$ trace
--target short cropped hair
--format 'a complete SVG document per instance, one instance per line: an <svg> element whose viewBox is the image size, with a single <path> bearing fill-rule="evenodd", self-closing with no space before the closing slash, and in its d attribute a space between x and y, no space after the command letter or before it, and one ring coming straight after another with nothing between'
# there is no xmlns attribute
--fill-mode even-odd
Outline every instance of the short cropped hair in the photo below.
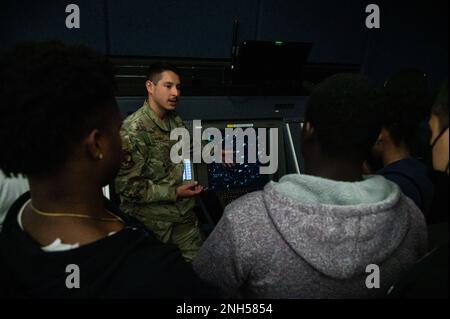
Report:
<svg viewBox="0 0 450 319"><path fill-rule="evenodd" d="M319 144L327 156L340 158L344 157L364 160L369 154L381 130L381 122L378 110L379 102L379 93L368 82L363 76L356 74L337 74L328 78L317 86L312 92L307 103L305 115L305 120L311 123L316 132Z"/></svg>
<svg viewBox="0 0 450 319"><path fill-rule="evenodd" d="M155 85L161 78L161 74L165 71L171 71L178 75L180 78L180 72L178 68L174 65L170 63L166 62L155 62L149 66L147 74L147 80L148 80L152 81Z"/></svg>
<svg viewBox="0 0 450 319"><path fill-rule="evenodd" d="M22 173L28 176L45 176L58 170L68 158L73 146L80 142L92 129L104 127L110 120L108 118L111 108L118 109L114 97L115 88L113 68L103 56L82 45L67 45L57 42L23 44L4 54L0 60L0 168L8 175Z"/></svg>

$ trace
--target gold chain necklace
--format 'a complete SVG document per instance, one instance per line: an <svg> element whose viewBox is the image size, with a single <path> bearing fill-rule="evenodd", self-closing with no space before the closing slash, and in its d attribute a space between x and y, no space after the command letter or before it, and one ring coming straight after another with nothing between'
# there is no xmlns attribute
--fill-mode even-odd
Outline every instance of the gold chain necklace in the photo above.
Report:
<svg viewBox="0 0 450 319"><path fill-rule="evenodd" d="M30 206L33 211L34 212L39 215L50 217L68 217L79 218L90 219L94 220L111 222L116 221L125 222L120 217L108 211L106 212L115 217L95 217L83 214L65 213L50 213L41 211L35 208L31 202L30 201Z"/></svg>

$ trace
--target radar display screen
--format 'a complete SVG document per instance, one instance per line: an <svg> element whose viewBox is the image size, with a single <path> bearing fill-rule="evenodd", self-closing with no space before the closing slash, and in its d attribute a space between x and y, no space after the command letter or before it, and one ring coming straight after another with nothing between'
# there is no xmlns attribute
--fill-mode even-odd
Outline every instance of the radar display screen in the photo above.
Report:
<svg viewBox="0 0 450 319"><path fill-rule="evenodd" d="M258 160L258 152L261 152L259 145L249 144L250 143L258 143L252 141L246 135L242 146L237 145L236 137L233 137L233 142L234 162L231 166L227 166L222 163L214 163L208 164L208 171L209 189L216 191L222 191L246 189L262 189L265 184L270 180L269 175L265 174L260 174L260 166L262 165ZM249 163L249 149L257 152L256 155L256 163ZM222 143L222 150L225 146L225 141L223 138ZM225 136L225 131L221 130L222 136ZM238 163L240 158L242 163Z"/></svg>

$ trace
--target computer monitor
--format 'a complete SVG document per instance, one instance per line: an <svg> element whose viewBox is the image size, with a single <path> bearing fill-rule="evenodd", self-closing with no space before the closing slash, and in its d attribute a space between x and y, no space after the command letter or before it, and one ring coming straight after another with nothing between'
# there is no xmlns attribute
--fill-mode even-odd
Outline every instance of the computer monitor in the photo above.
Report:
<svg viewBox="0 0 450 319"><path fill-rule="evenodd" d="M253 141L249 138L244 138L244 144L240 151L239 148L236 144L237 140L234 136L230 136L225 130L221 130L222 136L224 137L221 142L222 146L222 149L225 149L225 138L234 138L233 154L237 161L240 157L243 163L234 163L228 166L221 163L212 163L207 165L208 181L209 189L213 191L232 191L244 189L260 189L270 180L269 175L260 173L262 162L256 157L256 161L249 161L249 152L253 150L260 153L262 148L258 141ZM266 149L269 145L266 140Z"/></svg>
<svg viewBox="0 0 450 319"><path fill-rule="evenodd" d="M302 79L302 70L309 57L313 43L275 41L244 41L239 47L237 52L236 61L233 71L233 82L236 84L263 83L273 85L279 83L286 85L290 82L300 82Z"/></svg>
<svg viewBox="0 0 450 319"><path fill-rule="evenodd" d="M227 166L222 163L196 164L196 177L200 184L212 191L219 192L246 192L261 189L271 180L277 180L286 173L285 164L284 134L283 123L282 119L260 119L252 120L202 121L202 132L208 128L216 128L221 132L222 140L219 142L224 150L226 134L233 135L236 129L242 129L243 133L249 128L253 129L256 134L256 138L254 141L245 135L243 147L239 148L237 144L236 135L232 136L234 139L233 155L235 159L233 164ZM266 174L263 170L265 167L268 171L273 162L261 161L260 154L264 152L264 154L276 159L277 164L276 171ZM261 139L258 135L261 129L266 131L266 138L265 145L261 145ZM271 142L270 137L270 129L277 129L277 139ZM252 160L250 155L249 150L256 150L255 157L256 161ZM243 163L235 163L240 158ZM209 142L214 138L211 136ZM276 146L271 144L276 142Z"/></svg>

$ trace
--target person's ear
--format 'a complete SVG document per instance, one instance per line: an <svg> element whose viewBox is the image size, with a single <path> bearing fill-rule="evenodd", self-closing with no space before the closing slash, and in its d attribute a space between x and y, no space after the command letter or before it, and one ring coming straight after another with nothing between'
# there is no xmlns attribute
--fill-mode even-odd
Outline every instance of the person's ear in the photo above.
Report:
<svg viewBox="0 0 450 319"><path fill-rule="evenodd" d="M382 155L382 154L385 150L386 142L389 140L390 136L389 132L384 128L382 128L372 148L372 155L376 157L378 157Z"/></svg>
<svg viewBox="0 0 450 319"><path fill-rule="evenodd" d="M104 156L103 148L102 145L101 134L99 130L95 129L90 132L90 133L85 140L86 145L88 154L93 160L102 160Z"/></svg>
<svg viewBox="0 0 450 319"><path fill-rule="evenodd" d="M379 147L383 146L390 137L390 135L389 131L384 128L382 128L374 145Z"/></svg>
<svg viewBox="0 0 450 319"><path fill-rule="evenodd" d="M303 124L302 131L302 140L303 142L311 140L314 136L315 134L315 130L311 123L307 121Z"/></svg>
<svg viewBox="0 0 450 319"><path fill-rule="evenodd" d="M145 83L146 89L148 93L149 94L153 94L154 86L153 82L149 80L148 79Z"/></svg>

